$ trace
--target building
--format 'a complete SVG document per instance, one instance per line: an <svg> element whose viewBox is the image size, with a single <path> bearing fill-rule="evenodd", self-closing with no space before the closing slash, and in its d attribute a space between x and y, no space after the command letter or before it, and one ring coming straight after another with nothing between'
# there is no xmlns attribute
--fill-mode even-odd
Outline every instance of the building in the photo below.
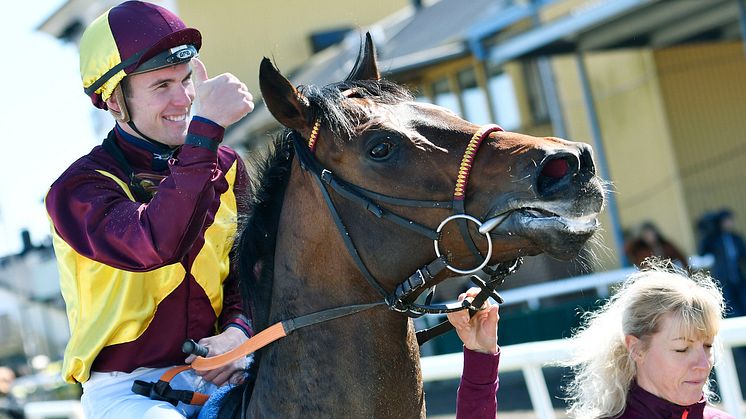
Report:
<svg viewBox="0 0 746 419"><path fill-rule="evenodd" d="M34 359L45 362L61 359L69 336L69 331L63 300L59 290L57 267L51 245L32 246L26 233L24 239L25 247L21 253L0 258L0 334L4 337L0 343L0 364L22 369L30 367Z"/></svg>
<svg viewBox="0 0 746 419"><path fill-rule="evenodd" d="M696 220L707 212L725 206L746 217L746 199L739 189L746 155L741 135L746 121L740 117L746 105L746 63L741 25L746 21L743 0L678 1L632 0L595 0L471 1L441 0L379 22L369 29L378 42L379 64L385 77L408 84L423 99L448 107L476 123L495 121L508 129L536 135L553 135L593 144L601 176L610 182L609 205L604 215L601 243L588 256L596 269L608 269L625 263L621 257L625 232L649 219L688 254L696 254ZM347 41L318 54L290 76L295 84L322 84L341 79L349 69L357 51L359 35L352 35ZM235 144L256 144L274 127L272 118L261 106L231 133L229 141ZM561 268L539 273L561 277ZM738 218L740 230L746 230L744 217Z"/></svg>
<svg viewBox="0 0 746 419"><path fill-rule="evenodd" d="M536 135L553 135L593 144L600 173L610 184L609 204L603 216L600 243L584 256L588 262L561 264L545 259L535 264L536 269L522 270L525 276L543 279L567 276L583 269L583 263L596 270L613 268L625 263L622 250L626 232L648 219L688 254L696 254L696 220L709 211L727 207L744 216L736 217L740 231L746 230L746 197L739 191L746 155L743 143L746 69L743 39L745 0L496 0L385 1L373 4L336 1L263 5L234 1L215 3L171 0L162 4L177 9L188 23L201 28L207 39L202 54L211 74L229 70L245 80L257 96L256 77L260 56L269 56L297 84L322 84L340 79L349 71L363 36L357 30L345 34L349 28L371 31L378 47L383 76L409 85L420 98L445 106L477 123L496 122L508 129ZM91 19L116 2L68 1L39 29L73 42ZM279 127L261 104L248 118L228 130L226 143L247 150L265 141Z"/></svg>

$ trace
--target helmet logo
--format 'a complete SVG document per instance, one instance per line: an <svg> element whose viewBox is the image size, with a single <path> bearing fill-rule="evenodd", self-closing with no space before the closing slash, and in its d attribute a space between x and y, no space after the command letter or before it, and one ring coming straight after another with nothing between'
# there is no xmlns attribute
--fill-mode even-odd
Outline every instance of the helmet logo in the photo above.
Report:
<svg viewBox="0 0 746 419"><path fill-rule="evenodd" d="M170 63L174 63L186 61L196 56L196 49L191 45L182 45L171 48L168 52L171 55L165 60Z"/></svg>
<svg viewBox="0 0 746 419"><path fill-rule="evenodd" d="M183 49L185 50L181 50L176 53L176 57L180 60L190 59L193 55L193 51L190 49Z"/></svg>

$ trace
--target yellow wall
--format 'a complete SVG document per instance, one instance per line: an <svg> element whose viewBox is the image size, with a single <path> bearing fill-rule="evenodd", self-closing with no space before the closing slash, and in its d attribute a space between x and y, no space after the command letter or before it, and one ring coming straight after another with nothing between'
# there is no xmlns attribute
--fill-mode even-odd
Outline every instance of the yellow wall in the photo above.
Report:
<svg viewBox="0 0 746 419"><path fill-rule="evenodd" d="M258 81L258 69L262 57L267 56L286 74L295 69L309 58L312 52L309 37L310 32L345 27L365 27L410 5L410 0L383 0L372 2L352 2L345 0L294 1L288 0L262 1L230 0L211 1L197 0L177 0L178 10L185 23L201 30L203 37L203 47L201 54L210 75L226 72L234 73L246 84L255 96L259 96Z"/></svg>
<svg viewBox="0 0 746 419"><path fill-rule="evenodd" d="M675 153L682 176L682 183L686 193L686 203L693 220L698 219L704 212L728 207L734 211L737 230L746 234L746 104L746 61L742 42L694 45L675 47L656 51L654 57L658 69L662 94L675 145Z"/></svg>
<svg viewBox="0 0 746 419"><path fill-rule="evenodd" d="M616 198L622 225L626 228L637 226L642 221L651 220L660 228L661 232L686 253L694 252L694 240L682 186L678 180L678 168L656 73L655 61L650 50L619 50L611 52L595 53L586 57L587 71L590 77L609 171L612 179L612 192ZM574 56L566 56L554 60L561 104L566 120L570 139L593 143ZM601 222L607 227L602 236L602 244L596 251L599 265L606 269L616 265L616 249L611 235L609 217L607 212Z"/></svg>

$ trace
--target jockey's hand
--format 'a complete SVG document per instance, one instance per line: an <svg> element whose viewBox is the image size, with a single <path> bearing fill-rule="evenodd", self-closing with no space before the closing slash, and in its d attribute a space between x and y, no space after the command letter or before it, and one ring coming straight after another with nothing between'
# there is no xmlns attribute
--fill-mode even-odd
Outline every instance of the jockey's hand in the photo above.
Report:
<svg viewBox="0 0 746 419"><path fill-rule="evenodd" d="M205 66L199 59L193 57L192 62L193 73L192 78L195 90L195 100L192 106L193 115L204 117L226 128L236 122L254 109L253 97L245 85L234 74L224 73L209 79Z"/></svg>
<svg viewBox="0 0 746 419"><path fill-rule="evenodd" d="M245 342L247 338L243 332L236 328L232 327L228 327L224 332L214 336L200 339L198 343L203 346L207 347L209 351L208 356L214 356L222 354L231 350ZM213 370L201 371L194 371L199 375L218 386L225 384L232 376L234 372L246 368L246 363L245 358L241 358L233 362L222 367ZM197 356L191 355L184 360L189 365Z"/></svg>
<svg viewBox="0 0 746 419"><path fill-rule="evenodd" d="M493 305L487 300L482 307L474 316L470 318L468 310L463 310L447 314L448 320L454 327L459 337L462 341L465 347L473 351L491 354L497 354L497 328L499 317L497 305ZM473 301L474 297L480 292L480 288L474 287L459 295L458 301L464 300Z"/></svg>

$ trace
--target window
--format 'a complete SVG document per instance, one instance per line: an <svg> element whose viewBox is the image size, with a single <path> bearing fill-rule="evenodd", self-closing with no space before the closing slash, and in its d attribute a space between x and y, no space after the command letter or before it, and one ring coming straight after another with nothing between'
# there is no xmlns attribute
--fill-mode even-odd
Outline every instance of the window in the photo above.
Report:
<svg viewBox="0 0 746 419"><path fill-rule="evenodd" d="M488 66L488 87L492 101L492 106L497 120L495 122L507 130L514 130L520 128L521 124L520 112L513 81L509 74L503 71L501 67L493 66Z"/></svg>
<svg viewBox="0 0 746 419"><path fill-rule="evenodd" d="M481 125L486 124L491 122L490 113L488 107L489 106L484 92L477 83L474 68L470 68L458 73L458 81L463 103L464 111L464 118L475 124Z"/></svg>
<svg viewBox="0 0 746 419"><path fill-rule="evenodd" d="M532 114L532 122L535 124L549 122L549 115L546 97L542 84L542 80L537 59L531 59L523 63L523 67L526 80L526 88L528 95L529 104Z"/></svg>
<svg viewBox="0 0 746 419"><path fill-rule="evenodd" d="M447 78L443 78L433 83L432 90L433 88L433 102L437 105L447 108L457 114L461 114L460 107L457 95L451 91L449 83Z"/></svg>

